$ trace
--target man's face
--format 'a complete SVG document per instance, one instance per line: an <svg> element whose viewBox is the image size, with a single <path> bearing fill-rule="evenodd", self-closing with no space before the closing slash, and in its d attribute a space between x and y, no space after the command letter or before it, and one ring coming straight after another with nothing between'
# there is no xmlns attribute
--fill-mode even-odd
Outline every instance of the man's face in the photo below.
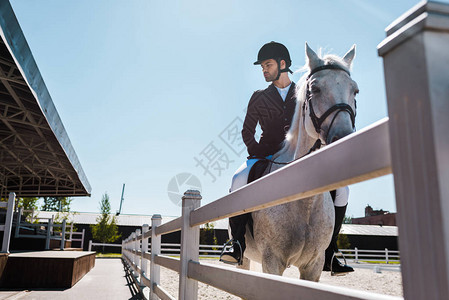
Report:
<svg viewBox="0 0 449 300"><path fill-rule="evenodd" d="M278 73L278 69L277 62L273 59L270 59L263 61L261 64L262 69L266 82L270 82L274 81L277 77Z"/></svg>

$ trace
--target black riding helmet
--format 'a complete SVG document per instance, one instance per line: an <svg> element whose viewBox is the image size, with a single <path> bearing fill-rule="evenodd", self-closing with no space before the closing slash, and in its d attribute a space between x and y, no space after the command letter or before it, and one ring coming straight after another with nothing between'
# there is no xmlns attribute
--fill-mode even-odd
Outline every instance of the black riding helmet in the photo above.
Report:
<svg viewBox="0 0 449 300"><path fill-rule="evenodd" d="M278 80L282 72L288 72L293 73L289 68L291 65L291 60L288 49L282 44L272 41L262 46L258 53L257 61L253 65L259 65L264 61L268 59L273 59L277 62L278 66L278 75L276 80ZM283 60L286 62L286 68L281 70L280 67L280 61Z"/></svg>

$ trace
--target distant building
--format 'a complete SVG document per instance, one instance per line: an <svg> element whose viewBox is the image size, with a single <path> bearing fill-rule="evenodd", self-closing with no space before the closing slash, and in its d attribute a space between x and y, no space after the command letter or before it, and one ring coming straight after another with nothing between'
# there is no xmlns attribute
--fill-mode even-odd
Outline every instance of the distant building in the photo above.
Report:
<svg viewBox="0 0 449 300"><path fill-rule="evenodd" d="M396 226L396 213L390 213L389 211L385 211L381 209L379 210L373 210L373 208L369 205L367 205L365 209L365 217L356 218L352 218L352 224L374 225L387 226Z"/></svg>

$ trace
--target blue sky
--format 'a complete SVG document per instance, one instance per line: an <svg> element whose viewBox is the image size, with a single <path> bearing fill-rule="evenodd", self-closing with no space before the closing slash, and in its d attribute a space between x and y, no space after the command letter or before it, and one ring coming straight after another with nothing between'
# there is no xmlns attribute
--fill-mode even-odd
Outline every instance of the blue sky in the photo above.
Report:
<svg viewBox="0 0 449 300"><path fill-rule="evenodd" d="M290 50L294 70L304 65L304 44L306 40L313 49L321 47L327 52L342 55L354 44L358 46L352 74L359 86L357 128L363 128L387 115L382 61L377 55L376 47L385 37L384 28L418 2L410 0L392 1L339 0L333 1L211 1L201 0L179 1L85 1L11 1L15 13L92 188L92 197L76 198L72 206L75 211L97 212L102 193L109 193L113 210L118 210L122 184L127 183L122 213L177 215L181 213L180 207L171 201L167 193L169 181L179 173L190 173L198 178L202 185L203 205L227 194L233 172L245 161L246 154L227 134L244 116L244 110L253 91L267 87L259 67L252 64L260 47L271 40L283 42ZM377 209L396 211L392 175L352 186L347 215L362 216L367 203ZM209 174L197 164L213 146L222 160L214 162L223 170L211 169ZM297 82L301 74L297 73L291 77Z"/></svg>

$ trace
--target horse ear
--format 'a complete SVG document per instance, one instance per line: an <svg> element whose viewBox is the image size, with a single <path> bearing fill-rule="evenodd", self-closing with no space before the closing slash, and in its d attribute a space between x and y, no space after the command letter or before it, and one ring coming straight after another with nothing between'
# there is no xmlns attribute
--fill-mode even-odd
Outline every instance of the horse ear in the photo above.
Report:
<svg viewBox="0 0 449 300"><path fill-rule="evenodd" d="M319 66L320 66L321 59L318 56L309 46L306 41L305 46L306 49L305 49L309 67L311 70Z"/></svg>
<svg viewBox="0 0 449 300"><path fill-rule="evenodd" d="M355 55L355 51L356 45L354 44L348 52L344 55L343 60L348 64L346 65L351 66L352 60L354 59Z"/></svg>

